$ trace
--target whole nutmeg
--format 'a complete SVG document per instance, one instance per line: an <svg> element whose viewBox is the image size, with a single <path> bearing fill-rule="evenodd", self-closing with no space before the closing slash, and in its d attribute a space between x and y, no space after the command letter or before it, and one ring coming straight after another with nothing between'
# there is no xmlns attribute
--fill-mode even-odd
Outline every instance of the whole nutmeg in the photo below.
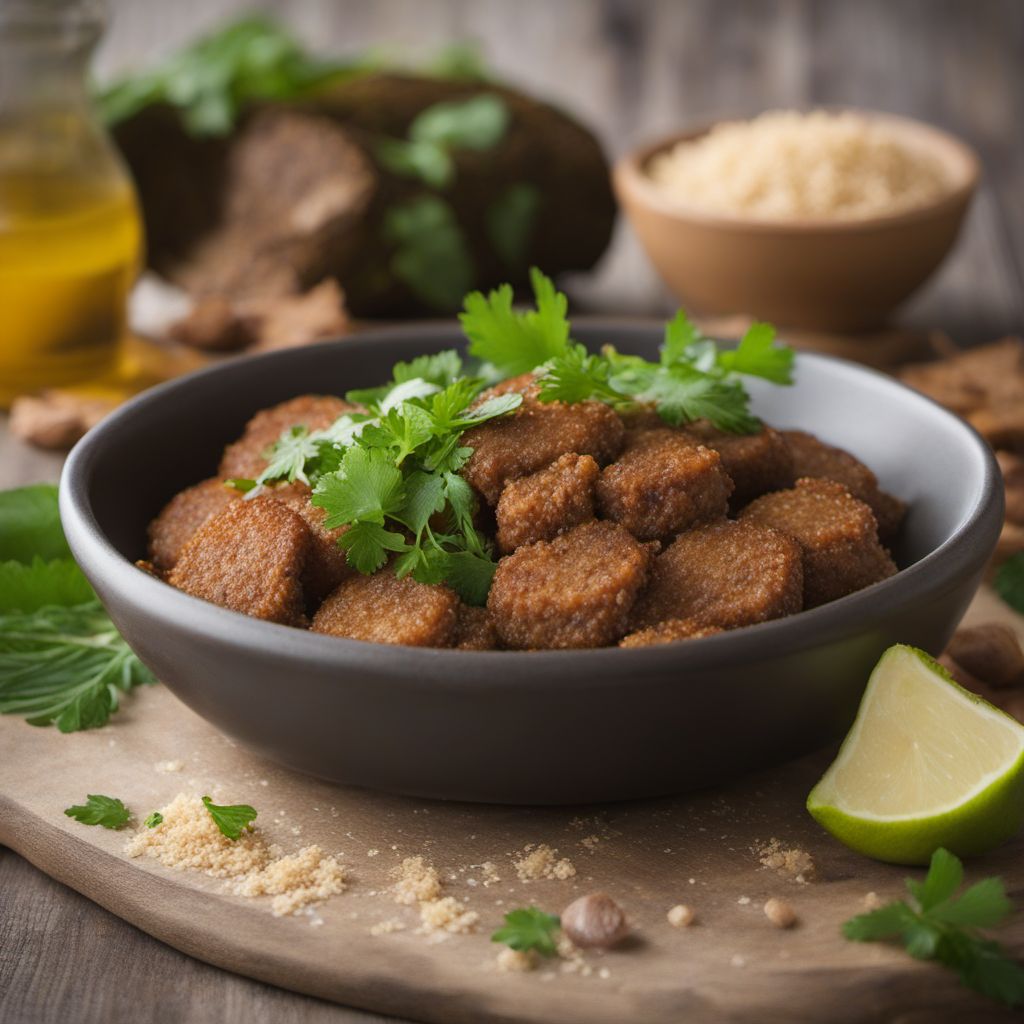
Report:
<svg viewBox="0 0 1024 1024"><path fill-rule="evenodd" d="M607 893L593 893L579 898L565 908L561 916L561 926L564 934L577 946L583 948L610 948L622 940L630 932L623 909Z"/></svg>

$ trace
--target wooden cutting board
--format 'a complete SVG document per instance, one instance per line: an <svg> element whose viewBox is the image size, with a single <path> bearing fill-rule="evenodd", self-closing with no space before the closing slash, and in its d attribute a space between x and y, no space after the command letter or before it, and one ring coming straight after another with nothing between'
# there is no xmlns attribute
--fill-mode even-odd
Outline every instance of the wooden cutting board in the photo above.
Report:
<svg viewBox="0 0 1024 1024"><path fill-rule="evenodd" d="M134 694L107 728L67 736L0 718L0 840L52 876L170 945L228 970L342 1003L440 1024L516 1021L575 1024L748 1021L752 1022L991 1021L1018 1019L961 987L950 973L882 945L853 945L839 936L840 922L862 910L869 891L884 899L900 896L906 869L878 864L851 853L820 830L804 811L804 797L831 757L831 750L718 790L681 798L597 807L537 809L429 803L333 786L280 769L242 750L178 702L165 688L155 685ZM351 874L350 888L307 915L272 917L268 898L249 899L227 894L219 881L123 854L129 833L82 826L61 812L90 792L119 796L141 816L183 792L256 805L261 829L288 853L312 842L341 855ZM607 890L628 909L636 938L620 951L587 955L583 964L549 960L529 974L500 973L489 936L509 908L531 903L556 913L579 894ZM405 856L422 855L440 869L446 891L480 914L479 931L435 943L416 933L417 913L391 899L389 873ZM511 861L528 843L547 843L576 865L573 879L520 882ZM756 848L772 838L811 853L819 879L804 885L761 865ZM1019 838L969 867L969 875L1001 873L1018 903L1024 896L1024 839ZM780 932L765 919L762 903L771 896L787 899L801 916L797 928ZM973 604L969 619L1022 622L986 591ZM676 902L692 905L699 919L690 929L671 928L665 914ZM1024 914L999 935L1020 956L1024 956ZM374 923L401 918L407 930L371 936ZM478 866L493 861L501 880L484 887ZM158 769L167 761L183 763L179 772Z"/></svg>

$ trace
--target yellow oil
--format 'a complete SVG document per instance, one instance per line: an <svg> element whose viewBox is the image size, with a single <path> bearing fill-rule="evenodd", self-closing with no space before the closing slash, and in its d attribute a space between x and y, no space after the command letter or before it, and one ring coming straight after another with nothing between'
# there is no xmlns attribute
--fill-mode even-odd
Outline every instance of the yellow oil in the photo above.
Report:
<svg viewBox="0 0 1024 1024"><path fill-rule="evenodd" d="M142 240L141 220L131 187L125 180L74 177L71 173L0 173L0 408L8 405L15 396L45 388L96 381L116 373L126 332L127 297L139 269Z"/></svg>

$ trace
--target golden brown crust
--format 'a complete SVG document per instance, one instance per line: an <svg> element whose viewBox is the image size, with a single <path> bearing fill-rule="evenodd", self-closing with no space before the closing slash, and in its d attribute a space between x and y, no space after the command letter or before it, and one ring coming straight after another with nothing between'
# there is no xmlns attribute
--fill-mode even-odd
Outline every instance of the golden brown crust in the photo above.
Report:
<svg viewBox="0 0 1024 1024"><path fill-rule="evenodd" d="M618 460L604 469L597 484L598 504L602 517L618 522L641 540L670 538L682 530L697 523L726 516L732 483L724 470L718 453L693 442L680 432L667 428L629 432L626 450Z"/></svg>
<svg viewBox="0 0 1024 1024"><path fill-rule="evenodd" d="M510 553L526 543L551 539L564 531L594 518L594 488L600 472L598 465L591 456L566 453L545 469L506 484L496 507L497 543L501 553Z"/></svg>
<svg viewBox="0 0 1024 1024"><path fill-rule="evenodd" d="M795 478L791 455L783 437L778 431L766 426L754 434L732 434L719 430L706 421L697 421L682 428L698 443L703 444L719 453L725 471L733 481L734 487L730 503L733 509L740 509L755 498L765 493L791 486Z"/></svg>
<svg viewBox="0 0 1024 1024"><path fill-rule="evenodd" d="M241 493L223 484L221 480L212 478L185 489L174 496L150 524L148 530L148 551L150 559L157 570L165 572L175 565L183 547L203 524L234 501L241 500Z"/></svg>
<svg viewBox="0 0 1024 1024"><path fill-rule="evenodd" d="M831 480L841 484L856 498L868 505L874 514L878 525L879 536L884 539L892 538L898 531L906 511L906 504L881 490L875 475L866 465L844 449L826 444L813 435L802 431L783 431L783 436L792 455L796 476Z"/></svg>
<svg viewBox="0 0 1024 1024"><path fill-rule="evenodd" d="M651 556L650 551L616 523L592 522L570 530L551 541L525 545L499 562L487 605L504 646L519 649L577 648L603 646L614 643L626 632L630 610L646 580Z"/></svg>
<svg viewBox="0 0 1024 1024"><path fill-rule="evenodd" d="M302 395L258 412L249 420L241 437L225 449L218 471L220 478L254 479L268 465L264 452L280 438L283 431L294 426L305 426L311 431L325 429L346 412L361 411L359 407L332 396Z"/></svg>
<svg viewBox="0 0 1024 1024"><path fill-rule="evenodd" d="M462 436L461 443L475 450L462 471L466 480L492 505L496 504L508 482L543 469L564 454L573 452L592 456L599 464L604 464L617 456L622 447L624 428L621 420L608 405L593 401L571 404L558 402L543 403L527 395L522 405L512 415L471 428Z"/></svg>
<svg viewBox="0 0 1024 1024"><path fill-rule="evenodd" d="M304 596L301 581L311 543L309 531L303 519L283 504L269 497L259 497L251 500L234 502L203 525L184 546L175 566L167 576L167 582L189 594L253 617L288 625L305 626Z"/></svg>
<svg viewBox="0 0 1024 1024"><path fill-rule="evenodd" d="M888 553L879 543L874 515L866 504L853 497L843 485L829 480L801 477L793 489L773 493L757 499L741 513L741 521L771 527L796 539L803 552L804 588L804 605L809 608L834 600L895 574L898 570Z"/></svg>
<svg viewBox="0 0 1024 1024"><path fill-rule="evenodd" d="M445 586L419 583L408 576L399 580L388 567L370 575L356 574L347 579L327 597L313 618L312 631L339 637L381 643L425 647L448 647L455 636L458 621L459 599Z"/></svg>
<svg viewBox="0 0 1024 1024"><path fill-rule="evenodd" d="M717 634L723 631L719 626L706 625L697 620L679 618L668 620L662 623L630 633L620 641L619 647L630 648L658 645L689 639L697 639Z"/></svg>
<svg viewBox="0 0 1024 1024"><path fill-rule="evenodd" d="M682 533L654 562L649 586L638 601L630 624L634 630L658 625L672 619L692 619L708 625L732 628L783 617L802 610L803 575L800 547L792 539L773 530L741 522L726 520Z"/></svg>
<svg viewBox="0 0 1024 1024"><path fill-rule="evenodd" d="M457 623L452 646L462 650L495 650L500 648L500 641L490 614L485 608L461 604L458 610Z"/></svg>

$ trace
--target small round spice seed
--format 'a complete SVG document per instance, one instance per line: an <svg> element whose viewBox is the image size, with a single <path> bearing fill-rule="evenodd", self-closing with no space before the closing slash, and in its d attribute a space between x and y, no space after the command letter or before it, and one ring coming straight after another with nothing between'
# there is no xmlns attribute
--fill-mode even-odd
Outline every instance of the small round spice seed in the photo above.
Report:
<svg viewBox="0 0 1024 1024"><path fill-rule="evenodd" d="M578 947L608 949L620 942L630 932L623 909L606 893L594 893L581 897L566 907L561 916L561 925L564 934Z"/></svg>
<svg viewBox="0 0 1024 1024"><path fill-rule="evenodd" d="M696 916L695 912L692 907L682 904L671 907L667 914L667 920L673 927L680 928L688 927L694 923Z"/></svg>
<svg viewBox="0 0 1024 1024"><path fill-rule="evenodd" d="M796 912L788 902L775 898L770 898L764 905L764 912L769 921L777 928L786 929L796 925L798 918Z"/></svg>

